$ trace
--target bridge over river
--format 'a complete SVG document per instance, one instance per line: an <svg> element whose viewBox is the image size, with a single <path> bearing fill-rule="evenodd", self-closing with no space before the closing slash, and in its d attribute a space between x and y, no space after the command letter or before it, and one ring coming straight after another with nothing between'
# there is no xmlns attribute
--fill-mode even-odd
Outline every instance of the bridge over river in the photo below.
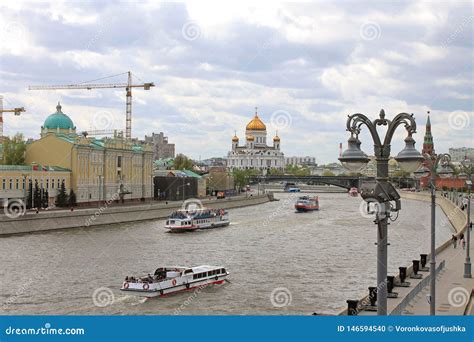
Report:
<svg viewBox="0 0 474 342"><path fill-rule="evenodd" d="M374 180L374 177L346 176L319 176L313 175L305 176L283 175L268 175L264 176L254 176L250 178L250 184L277 182L293 182L295 183L300 182L308 184L324 184L336 186L347 189L354 187L359 188L361 182ZM411 178L393 177L390 180L401 187L415 187L415 180Z"/></svg>

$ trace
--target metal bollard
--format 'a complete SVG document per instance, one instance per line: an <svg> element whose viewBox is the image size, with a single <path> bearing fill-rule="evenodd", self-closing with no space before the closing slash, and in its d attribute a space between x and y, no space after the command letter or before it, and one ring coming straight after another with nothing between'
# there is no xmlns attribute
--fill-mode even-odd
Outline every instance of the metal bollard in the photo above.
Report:
<svg viewBox="0 0 474 342"><path fill-rule="evenodd" d="M413 272L415 276L418 275L420 261L418 260L412 260L413 266Z"/></svg>
<svg viewBox="0 0 474 342"><path fill-rule="evenodd" d="M405 282L406 278L407 271L407 267L399 267L399 274L400 282L403 283Z"/></svg>
<svg viewBox="0 0 474 342"><path fill-rule="evenodd" d="M369 287L369 298L371 306L375 306L376 305L377 297L377 287Z"/></svg>
<svg viewBox="0 0 474 342"><path fill-rule="evenodd" d="M427 261L427 256L429 255L425 254L420 254L420 259L421 267L424 268L425 268Z"/></svg>
<svg viewBox="0 0 474 342"><path fill-rule="evenodd" d="M392 293L394 285L394 278L396 277L392 276L387 276L387 291L388 293Z"/></svg>
<svg viewBox="0 0 474 342"><path fill-rule="evenodd" d="M349 316L353 316L358 314L358 309L357 309L359 302L359 300L346 300L347 304L348 304L347 315Z"/></svg>

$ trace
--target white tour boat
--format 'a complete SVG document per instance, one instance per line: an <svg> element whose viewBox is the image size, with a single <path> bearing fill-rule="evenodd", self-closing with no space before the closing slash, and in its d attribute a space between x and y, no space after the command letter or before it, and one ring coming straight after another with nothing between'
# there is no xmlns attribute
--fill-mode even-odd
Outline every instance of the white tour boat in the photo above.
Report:
<svg viewBox="0 0 474 342"><path fill-rule="evenodd" d="M222 284L229 274L224 267L218 266L208 266L204 265L190 268L186 267L161 267L156 270L153 275L149 274L141 277L127 276L120 290L125 292L129 292L134 295L145 297L151 297L162 296L174 293L188 290L213 284Z"/></svg>
<svg viewBox="0 0 474 342"><path fill-rule="evenodd" d="M228 226L230 223L228 212L223 209L215 209L201 208L203 209L187 210L182 209L172 213L167 219L165 226L165 228L173 232L178 232L191 231L199 229L207 229Z"/></svg>

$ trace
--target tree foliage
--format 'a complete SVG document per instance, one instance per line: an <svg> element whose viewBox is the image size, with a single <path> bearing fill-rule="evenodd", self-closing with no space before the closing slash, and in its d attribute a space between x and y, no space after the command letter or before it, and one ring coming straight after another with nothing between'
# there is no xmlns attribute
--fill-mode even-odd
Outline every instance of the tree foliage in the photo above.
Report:
<svg viewBox="0 0 474 342"><path fill-rule="evenodd" d="M174 162L174 169L177 170L182 170L186 169L188 170L192 169L194 164L191 159L186 156L183 154L179 154L175 157Z"/></svg>
<svg viewBox="0 0 474 342"><path fill-rule="evenodd" d="M241 169L236 169L232 173L236 187L240 190L249 184L249 179L251 176L255 176L260 174L259 170L253 169L245 169L239 170Z"/></svg>
<svg viewBox="0 0 474 342"><path fill-rule="evenodd" d="M57 195L56 202L56 206L61 207L66 207L68 204L68 194L67 196L65 185L63 180Z"/></svg>
<svg viewBox="0 0 474 342"><path fill-rule="evenodd" d="M75 192L71 188L69 195L69 200L68 198L69 206L73 207L77 205L77 201Z"/></svg>
<svg viewBox="0 0 474 342"><path fill-rule="evenodd" d="M6 165L23 165L25 161L26 143L22 134L18 133L14 137L10 138L5 138L3 142L3 158L2 163Z"/></svg>

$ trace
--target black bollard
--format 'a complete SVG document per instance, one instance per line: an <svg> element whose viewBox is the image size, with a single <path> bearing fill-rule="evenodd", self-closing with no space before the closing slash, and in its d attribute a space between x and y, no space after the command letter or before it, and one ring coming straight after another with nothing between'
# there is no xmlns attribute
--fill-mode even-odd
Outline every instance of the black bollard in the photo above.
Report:
<svg viewBox="0 0 474 342"><path fill-rule="evenodd" d="M387 291L388 293L392 293L392 292L394 285L394 278L396 277L392 276L387 276Z"/></svg>
<svg viewBox="0 0 474 342"><path fill-rule="evenodd" d="M400 283L404 283L406 279L407 269L407 267L399 267L399 273Z"/></svg>
<svg viewBox="0 0 474 342"><path fill-rule="evenodd" d="M369 298L371 306L375 306L377 304L375 304L377 300L377 287L369 287Z"/></svg>
<svg viewBox="0 0 474 342"><path fill-rule="evenodd" d="M348 316L354 316L358 314L358 309L357 309L359 302L358 300L347 300L348 308L347 312Z"/></svg>
<svg viewBox="0 0 474 342"><path fill-rule="evenodd" d="M413 266L413 273L415 276L418 275L420 261L418 260L412 260Z"/></svg>
<svg viewBox="0 0 474 342"><path fill-rule="evenodd" d="M425 254L420 254L420 258L421 268L425 268L427 261L427 256L429 255Z"/></svg>

